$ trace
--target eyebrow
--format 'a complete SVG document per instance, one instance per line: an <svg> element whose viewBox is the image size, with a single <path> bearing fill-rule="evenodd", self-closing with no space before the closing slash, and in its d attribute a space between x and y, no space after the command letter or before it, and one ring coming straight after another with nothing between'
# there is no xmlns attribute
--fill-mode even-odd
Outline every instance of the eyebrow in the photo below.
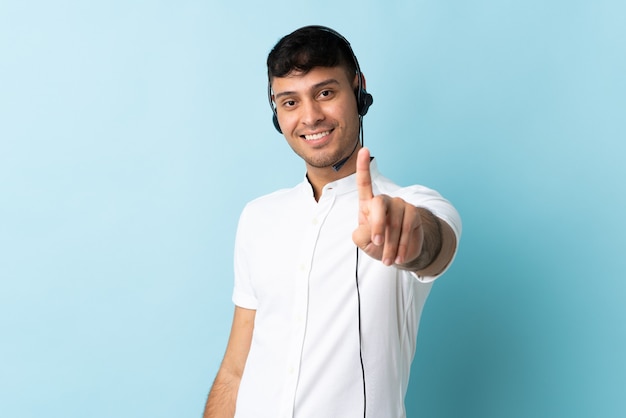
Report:
<svg viewBox="0 0 626 418"><path fill-rule="evenodd" d="M339 84L339 83L336 79L330 78L332 79L325 80L316 84L312 86L310 90L314 90L333 84ZM298 93L294 91L284 91L286 92L281 92L277 94L275 94L274 99L275 100L279 99L280 97L294 95Z"/></svg>

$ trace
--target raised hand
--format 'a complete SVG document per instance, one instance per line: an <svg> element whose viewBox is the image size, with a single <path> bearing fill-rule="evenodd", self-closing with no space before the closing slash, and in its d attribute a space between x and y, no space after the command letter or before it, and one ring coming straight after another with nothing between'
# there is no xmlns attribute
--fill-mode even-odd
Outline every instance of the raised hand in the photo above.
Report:
<svg viewBox="0 0 626 418"><path fill-rule="evenodd" d="M415 260L421 253L424 237L421 217L418 209L414 206L399 198L395 198L385 195L378 195L374 196L370 171L370 154L368 148L362 148L359 152L357 158L356 179L359 201L358 226L352 236L354 243L371 257L381 261L388 266L394 264L401 265Z"/></svg>

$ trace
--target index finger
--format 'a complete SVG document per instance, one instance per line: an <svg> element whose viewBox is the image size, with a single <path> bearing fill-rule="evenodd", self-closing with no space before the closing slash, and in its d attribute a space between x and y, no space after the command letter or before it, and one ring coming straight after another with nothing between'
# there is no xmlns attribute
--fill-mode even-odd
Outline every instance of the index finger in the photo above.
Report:
<svg viewBox="0 0 626 418"><path fill-rule="evenodd" d="M356 183L358 191L359 202L367 201L373 198L373 193L370 169L370 153L367 148L363 148L358 151L356 166Z"/></svg>

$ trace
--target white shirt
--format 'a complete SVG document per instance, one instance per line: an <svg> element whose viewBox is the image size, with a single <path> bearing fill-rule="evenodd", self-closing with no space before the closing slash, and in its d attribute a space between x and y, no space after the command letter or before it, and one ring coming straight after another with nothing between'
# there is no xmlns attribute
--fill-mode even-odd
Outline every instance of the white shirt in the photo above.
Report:
<svg viewBox="0 0 626 418"><path fill-rule="evenodd" d="M360 251L358 259L359 293L356 286L357 250L350 236L357 225L358 201L355 174L326 185L318 203L314 199L311 187L306 180L292 189L278 191L250 202L242 213L236 238L234 304L256 311L253 339L238 393L235 417L240 418L362 418L365 400L368 418L405 417L404 401L422 308L430 290L434 277L419 278L412 273L385 266ZM436 192L420 186L401 188L379 174L373 161L371 170L374 193L401 197L417 206L425 207L451 226L459 239L462 224L456 210ZM360 350L363 356L365 380L362 374ZM358 341L360 325L363 342Z"/></svg>

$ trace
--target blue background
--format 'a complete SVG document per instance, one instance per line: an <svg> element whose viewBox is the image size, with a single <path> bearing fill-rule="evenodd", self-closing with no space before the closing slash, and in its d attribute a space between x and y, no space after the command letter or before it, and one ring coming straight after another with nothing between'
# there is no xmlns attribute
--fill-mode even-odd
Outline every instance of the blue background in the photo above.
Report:
<svg viewBox="0 0 626 418"><path fill-rule="evenodd" d="M304 166L272 127L266 96L265 57L279 37L305 24L325 24L338 30L351 41L376 101L365 120L365 142L378 159L381 171L401 184L421 183L436 188L455 204L464 218L464 233L456 264L436 285L425 308L407 401L411 417L626 417L625 190L626 124L626 5L618 0L554 1L343 1L290 2L220 1L0 1L0 415L4 417L198 417L222 356L231 321L232 251L238 214L247 200L301 180Z"/></svg>

